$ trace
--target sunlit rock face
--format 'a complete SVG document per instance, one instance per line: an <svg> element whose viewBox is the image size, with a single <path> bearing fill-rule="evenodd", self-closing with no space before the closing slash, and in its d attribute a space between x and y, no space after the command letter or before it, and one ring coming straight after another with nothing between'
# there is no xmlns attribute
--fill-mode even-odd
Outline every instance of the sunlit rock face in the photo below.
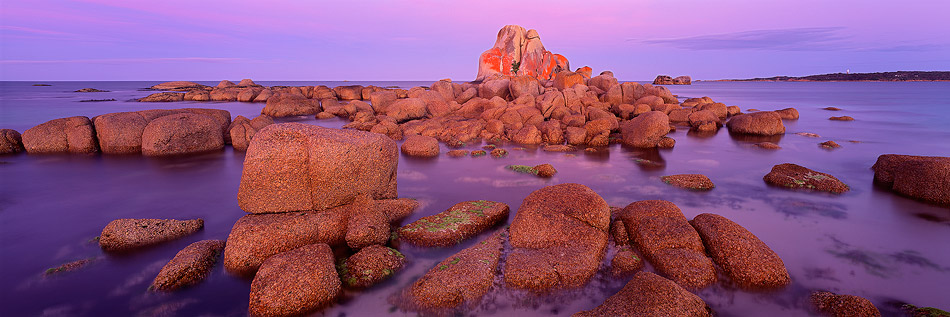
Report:
<svg viewBox="0 0 950 317"><path fill-rule="evenodd" d="M507 25L499 31L494 46L481 54L478 61L479 65L476 81L498 76L507 76L524 75L533 77L543 81L550 80L559 72L563 70L569 70L569 62L564 56L547 51L544 47L536 30L529 30L517 25Z"/></svg>

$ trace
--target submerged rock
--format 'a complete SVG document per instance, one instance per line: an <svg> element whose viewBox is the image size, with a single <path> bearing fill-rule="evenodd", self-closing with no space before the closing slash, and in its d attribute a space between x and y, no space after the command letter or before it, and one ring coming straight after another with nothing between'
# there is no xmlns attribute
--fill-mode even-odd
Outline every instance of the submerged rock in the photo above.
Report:
<svg viewBox="0 0 950 317"><path fill-rule="evenodd" d="M510 208L507 204L491 201L480 200L457 203L447 210L431 216L424 217L399 229L399 239L417 245L430 247L435 246L450 246L472 237L504 221L508 216Z"/></svg>
<svg viewBox="0 0 950 317"><path fill-rule="evenodd" d="M325 244L312 244L278 254L267 259L263 264L251 283L249 306L249 312L251 316L289 316L304 315L333 304L341 293L341 283L334 265L334 258L331 248Z"/></svg>
<svg viewBox="0 0 950 317"><path fill-rule="evenodd" d="M397 147L393 140L383 135L362 131L329 129L301 123L281 123L267 126L255 135L247 151L238 196L239 206L248 213L268 213L307 210L321 210L349 203L357 196L367 194L374 199L396 198L396 169L398 160Z"/></svg>
<svg viewBox="0 0 950 317"><path fill-rule="evenodd" d="M525 198L510 226L510 242L512 249L507 258L504 276L505 284L509 287L537 292L542 292L557 289L578 287L585 284L596 272L606 250L610 211L606 201L587 186L567 183L542 188L533 192Z"/></svg>
<svg viewBox="0 0 950 317"><path fill-rule="evenodd" d="M346 260L340 271L343 283L348 287L353 287L362 288L369 287L389 278L398 271L405 265L405 256L397 250L387 247L379 245L373 245L361 249Z"/></svg>
<svg viewBox="0 0 950 317"><path fill-rule="evenodd" d="M203 240L191 244L177 253L174 258L165 265L153 281L149 290L164 291L174 291L181 288L197 284L204 280L210 273L225 246L225 241L219 240Z"/></svg>
<svg viewBox="0 0 950 317"><path fill-rule="evenodd" d="M507 150L499 148L495 148L497 149L493 149L490 153L491 156L495 158L500 158L507 157L509 153L508 152ZM475 154L473 151L473 155Z"/></svg>
<svg viewBox="0 0 950 317"><path fill-rule="evenodd" d="M165 92L161 92L159 93L155 93L139 99L136 101L143 102L171 102L184 101L185 93Z"/></svg>
<svg viewBox="0 0 950 317"><path fill-rule="evenodd" d="M166 219L118 219L110 222L103 230L99 239L100 247L107 252L124 252L177 239L194 233L202 229L204 224L203 219L182 220Z"/></svg>
<svg viewBox="0 0 950 317"><path fill-rule="evenodd" d="M877 317L881 316L880 311L868 300L859 296L849 295L837 295L830 292L821 291L810 294L810 301L814 309L824 315L838 317Z"/></svg>
<svg viewBox="0 0 950 317"><path fill-rule="evenodd" d="M82 259L66 263L56 267L47 269L43 274L43 276L47 277L74 271L79 270L87 266L97 260L94 258L88 258L86 259Z"/></svg>
<svg viewBox="0 0 950 317"><path fill-rule="evenodd" d="M87 93L92 92L108 92L110 91L95 89L97 88L84 88L74 91L75 92Z"/></svg>
<svg viewBox="0 0 950 317"><path fill-rule="evenodd" d="M695 217L690 223L697 231L702 239L710 256L733 282L742 289L751 290L769 290L783 288L790 284L790 277L782 259L764 243L753 234L741 226L724 217L708 213L704 213Z"/></svg>
<svg viewBox="0 0 950 317"><path fill-rule="evenodd" d="M834 149L839 148L842 146L837 143L833 141L829 140L821 143L819 143L819 146L825 149Z"/></svg>
<svg viewBox="0 0 950 317"><path fill-rule="evenodd" d="M782 147L775 143L771 142L762 142L754 144L757 146L757 147L770 150L774 150L781 149L781 148Z"/></svg>
<svg viewBox="0 0 950 317"><path fill-rule="evenodd" d="M467 150L451 150L447 152L447 155L450 157L458 158L459 157L464 157L469 155L469 151Z"/></svg>
<svg viewBox="0 0 950 317"><path fill-rule="evenodd" d="M830 119L828 120L837 121L854 121L854 118L853 118L849 116L833 116L828 118Z"/></svg>
<svg viewBox="0 0 950 317"><path fill-rule="evenodd" d="M536 166L518 165L509 165L505 167L516 172L530 174L545 178L551 177L558 172L551 164L541 164Z"/></svg>
<svg viewBox="0 0 950 317"><path fill-rule="evenodd" d="M839 194L850 190L849 186L845 184L833 176L828 174L819 172L795 164L787 163L776 165L772 168L771 172L764 176L765 183L786 188L802 188Z"/></svg>
<svg viewBox="0 0 950 317"><path fill-rule="evenodd" d="M574 315L575 317L600 316L712 316L711 310L702 299L669 280L649 272L639 272L617 293L606 299L603 304L589 311L583 311Z"/></svg>
<svg viewBox="0 0 950 317"><path fill-rule="evenodd" d="M738 115L729 120L726 125L730 132L742 134L761 135L770 135L785 134L785 129L781 116L774 112L767 111Z"/></svg>
<svg viewBox="0 0 950 317"><path fill-rule="evenodd" d="M489 291L497 272L503 244L501 233L496 233L485 239L451 256L437 264L411 285L407 292L408 306L415 310L425 310L441 308L453 308L466 303L473 304Z"/></svg>
<svg viewBox="0 0 950 317"><path fill-rule="evenodd" d="M872 167L875 173L875 182L887 187L900 194L925 201L945 205L950 205L950 157L901 155L895 154L885 154L879 156L876 162Z"/></svg>
<svg viewBox="0 0 950 317"><path fill-rule="evenodd" d="M706 176L701 174L680 174L678 175L661 176L661 180L665 183L681 188L695 190L710 190L715 187L714 183Z"/></svg>

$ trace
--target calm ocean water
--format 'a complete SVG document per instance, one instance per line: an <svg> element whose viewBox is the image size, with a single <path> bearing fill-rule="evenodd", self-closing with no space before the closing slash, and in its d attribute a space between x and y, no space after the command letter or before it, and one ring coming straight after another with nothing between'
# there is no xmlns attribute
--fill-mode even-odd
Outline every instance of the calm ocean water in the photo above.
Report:
<svg viewBox="0 0 950 317"><path fill-rule="evenodd" d="M575 156L506 146L512 155L505 159L474 158L423 160L400 157L398 179L400 196L418 199L423 205L405 223L442 211L460 201L483 199L508 203L514 212L527 194L543 186L571 182L589 185L613 206L623 207L636 200L663 199L676 203L689 218L706 211L723 215L751 230L783 258L794 283L782 292L750 293L719 285L697 292L720 316L795 316L807 314L803 299L812 289L864 296L890 315L896 302L950 309L950 246L950 210L904 198L872 185L873 173L869 168L881 153L950 156L950 82L889 83L885 82L824 83L698 82L691 86L667 86L682 98L707 96L729 105L767 110L795 107L801 112L801 120L785 122L787 133L778 143L784 148L775 152L756 149L749 141L731 137L724 128L713 137L693 136L683 129L669 135L678 141L671 150L631 150L611 145L609 153L590 155L578 151ZM245 154L228 148L220 152L180 158L94 155L0 155L0 272L0 316L61 315L246 315L250 281L227 274L220 265L203 284L172 294L154 294L145 290L162 266L182 248L200 239L225 239L235 221L244 214L235 200ZM30 86L35 82L0 82L0 127L21 131L54 118L160 108L218 108L251 118L259 113L264 104L221 102L140 103L128 101L152 93L139 90L158 82L50 82L48 87ZM499 282L470 315L566 315L595 307L627 282L599 274L584 288L540 296L504 289ZM205 218L205 229L197 234L123 257L104 254L92 240L114 218L195 218ZM387 300L445 257L478 241L477 237L452 248L430 249L401 246L410 263L392 279L365 291L347 293L341 302L325 311L331 316L415 315L393 309ZM841 196L785 190L767 186L761 179L775 164L794 163L834 175L853 188ZM718 185L707 193L681 191L659 181L660 175L703 172ZM553 179L543 180L505 170L504 165L551 163L560 171ZM88 257L97 261L82 270L47 278L42 277L45 269ZM317 121L309 117L284 119L337 128L345 123L340 120ZM338 85L343 82L259 82L265 85ZM432 82L371 82L379 86L411 87ZM635 164L637 157L662 162L665 166L648 168ZM833 151L822 150L817 143L832 139L844 147ZM104 93L75 93L71 91L89 87L112 91ZM828 116L854 116L854 122L829 121ZM796 132L817 133L819 138L800 137ZM109 102L78 102L85 99L117 99ZM836 112L820 109L829 105L844 109ZM605 268L615 249L605 259Z"/></svg>

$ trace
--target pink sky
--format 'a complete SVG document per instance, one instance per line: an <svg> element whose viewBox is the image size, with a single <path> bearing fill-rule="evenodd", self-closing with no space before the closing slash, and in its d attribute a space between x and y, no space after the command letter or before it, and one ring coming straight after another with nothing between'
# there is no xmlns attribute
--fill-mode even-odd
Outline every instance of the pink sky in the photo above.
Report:
<svg viewBox="0 0 950 317"><path fill-rule="evenodd" d="M678 0L646 1L271 1L121 1L99 0L71 1L0 1L0 80L210 80L252 78L256 80L397 80L474 79L478 55L492 46L498 29L509 23L537 29L547 50L567 56L573 68L589 65L597 72L610 69L622 80L650 80L658 74L689 75L697 79L739 78L782 75L803 75L846 71L863 72L906 70L950 70L950 21L945 16L950 10L950 1L815 1L700 1Z"/></svg>

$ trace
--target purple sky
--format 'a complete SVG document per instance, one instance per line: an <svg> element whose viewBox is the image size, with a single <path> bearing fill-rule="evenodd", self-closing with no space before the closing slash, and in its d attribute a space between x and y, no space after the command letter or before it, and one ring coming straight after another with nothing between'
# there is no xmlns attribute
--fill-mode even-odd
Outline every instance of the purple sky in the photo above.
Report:
<svg viewBox="0 0 950 317"><path fill-rule="evenodd" d="M845 71L866 72L905 70L950 70L950 1L795 0L789 1L736 0L584 1L443 1L221 1L165 0L161 1L85 0L81 1L1 0L0 9L0 80L211 80L251 78L257 80L398 80L475 79L478 54L492 47L498 29L510 23L538 30L545 48L568 57L572 68L591 66L595 72L611 69L620 80L650 80L658 74L690 75L695 79L743 78L782 75L804 75Z"/></svg>

